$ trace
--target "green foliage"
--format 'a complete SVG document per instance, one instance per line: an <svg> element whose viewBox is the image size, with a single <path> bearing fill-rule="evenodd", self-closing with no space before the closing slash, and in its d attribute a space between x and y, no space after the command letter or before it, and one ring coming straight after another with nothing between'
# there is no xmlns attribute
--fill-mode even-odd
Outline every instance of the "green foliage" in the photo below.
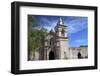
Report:
<svg viewBox="0 0 100 76"><path fill-rule="evenodd" d="M33 29L32 33L33 31L32 35L33 39L32 37L33 49L42 48L44 40L45 35L46 37L47 32L43 29Z"/></svg>
<svg viewBox="0 0 100 76"><path fill-rule="evenodd" d="M29 14L28 19L28 50L31 51L31 50L34 51L38 48L39 49L43 47L43 45L44 39L47 34L47 30L44 28L42 27L41 29L39 25L36 24L38 24L38 22L35 18L34 16L30 16ZM37 25L37 26L36 26L36 25Z"/></svg>

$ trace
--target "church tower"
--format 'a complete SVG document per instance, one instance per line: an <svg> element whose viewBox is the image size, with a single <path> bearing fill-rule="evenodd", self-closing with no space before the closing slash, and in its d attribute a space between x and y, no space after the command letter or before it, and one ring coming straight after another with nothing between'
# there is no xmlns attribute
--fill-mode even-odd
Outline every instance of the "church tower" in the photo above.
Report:
<svg viewBox="0 0 100 76"><path fill-rule="evenodd" d="M58 51L57 50L58 54L58 59L68 59L69 57L68 43L68 38L67 34L68 30L67 29L67 25L66 27L62 18L61 17L58 21L56 27L55 25L55 29L56 37L57 47L56 47Z"/></svg>

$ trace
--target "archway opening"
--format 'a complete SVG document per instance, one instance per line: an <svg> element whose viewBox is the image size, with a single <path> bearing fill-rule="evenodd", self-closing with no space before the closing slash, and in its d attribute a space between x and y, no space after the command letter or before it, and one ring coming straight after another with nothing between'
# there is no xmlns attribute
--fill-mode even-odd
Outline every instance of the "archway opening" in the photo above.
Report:
<svg viewBox="0 0 100 76"><path fill-rule="evenodd" d="M78 59L81 59L82 57L80 52L78 52Z"/></svg>
<svg viewBox="0 0 100 76"><path fill-rule="evenodd" d="M49 56L49 60L54 60L55 59L54 52L52 51L50 51Z"/></svg>

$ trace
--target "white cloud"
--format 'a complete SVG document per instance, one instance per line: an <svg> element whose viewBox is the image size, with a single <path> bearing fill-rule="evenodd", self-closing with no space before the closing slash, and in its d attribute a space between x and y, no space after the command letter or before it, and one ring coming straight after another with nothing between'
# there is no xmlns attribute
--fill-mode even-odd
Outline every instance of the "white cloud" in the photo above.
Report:
<svg viewBox="0 0 100 76"><path fill-rule="evenodd" d="M86 41L84 40L77 40L74 42L80 43L84 43Z"/></svg>
<svg viewBox="0 0 100 76"><path fill-rule="evenodd" d="M46 24L43 24L44 28L46 28L49 32L52 28L54 30L55 27L57 23L57 20L55 20L51 21L45 18L43 18L42 21L43 22Z"/></svg>
<svg viewBox="0 0 100 76"><path fill-rule="evenodd" d="M82 18L76 18L68 21L67 18L64 22L67 27L68 25L68 29L67 29L69 34L78 32L86 28L87 28L87 21L86 20L88 19L84 18L86 19ZM43 18L42 17L41 22L43 22L43 25L41 25L49 31L52 29L54 30L54 27L57 25L58 19L53 19Z"/></svg>
<svg viewBox="0 0 100 76"><path fill-rule="evenodd" d="M73 20L68 23L67 22L66 20L65 23L68 27L68 32L71 33L75 33L87 28L87 21L85 20L80 20L82 19L78 20L80 19L76 20Z"/></svg>

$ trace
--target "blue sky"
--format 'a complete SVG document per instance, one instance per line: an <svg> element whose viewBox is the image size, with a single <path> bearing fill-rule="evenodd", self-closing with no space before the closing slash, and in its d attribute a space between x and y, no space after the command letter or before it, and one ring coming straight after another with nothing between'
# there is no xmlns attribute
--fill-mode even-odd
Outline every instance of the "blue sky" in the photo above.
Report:
<svg viewBox="0 0 100 76"><path fill-rule="evenodd" d="M64 23L67 27L68 25L68 32L67 32L69 40L68 39L68 43L69 47L79 47L81 45L87 45L88 43L88 17L73 16L49 16L45 15L47 16L43 15L34 15L34 16L40 25L45 28L49 31L52 29L54 30L54 28L56 25L60 17L64 20Z"/></svg>

